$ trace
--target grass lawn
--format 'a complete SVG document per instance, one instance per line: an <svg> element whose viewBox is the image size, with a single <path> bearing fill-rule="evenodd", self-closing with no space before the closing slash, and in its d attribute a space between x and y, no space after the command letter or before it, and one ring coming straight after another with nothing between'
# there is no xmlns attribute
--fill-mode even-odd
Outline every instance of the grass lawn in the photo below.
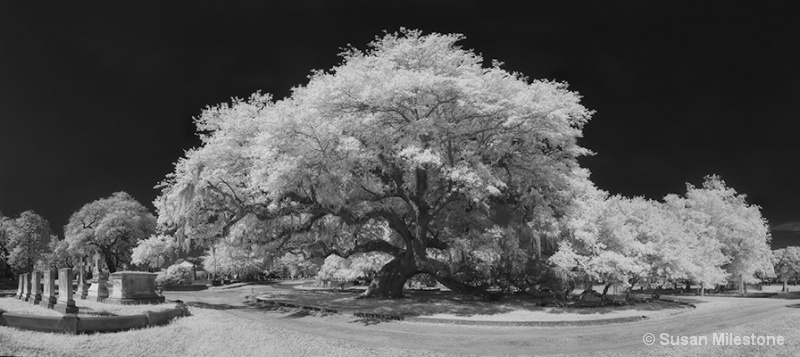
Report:
<svg viewBox="0 0 800 357"><path fill-rule="evenodd" d="M146 311L151 311L156 312L170 309L175 307L175 303L169 303L142 305L121 305L107 304L100 302L77 299L75 301L76 305L79 309L78 316L97 315L105 316L122 315L133 315L142 314ZM12 297L0 298L0 309L13 313L49 316L61 316L62 314L54 310L38 305L34 305Z"/></svg>

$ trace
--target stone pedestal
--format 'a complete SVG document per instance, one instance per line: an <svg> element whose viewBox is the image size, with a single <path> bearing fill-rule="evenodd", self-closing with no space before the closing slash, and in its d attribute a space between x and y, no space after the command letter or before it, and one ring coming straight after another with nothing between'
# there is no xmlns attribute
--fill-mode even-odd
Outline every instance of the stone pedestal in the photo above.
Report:
<svg viewBox="0 0 800 357"><path fill-rule="evenodd" d="M156 286L155 279L158 274L154 273L128 271L123 271L110 274L110 279L113 285L112 291L108 298L104 300L105 303L116 304L140 304L163 303L165 298L158 295L155 290Z"/></svg>
<svg viewBox="0 0 800 357"><path fill-rule="evenodd" d="M39 272L32 272L31 275L31 294L28 300L29 303L36 305L40 303L42 299L42 285L41 287L42 274Z"/></svg>
<svg viewBox="0 0 800 357"><path fill-rule="evenodd" d="M57 277L57 269L49 269L44 272L43 279L43 293L41 306L42 305L52 309L57 302L56 294L55 281Z"/></svg>
<svg viewBox="0 0 800 357"><path fill-rule="evenodd" d="M26 301L30 298L31 290L31 275L30 273L26 273L22 275L23 283L23 293L21 297L21 300Z"/></svg>
<svg viewBox="0 0 800 357"><path fill-rule="evenodd" d="M101 256L97 254L94 259L93 277L91 281L91 285L88 290L86 299L101 302L109 296L109 292L107 286L107 275L102 271L100 267L101 263Z"/></svg>
<svg viewBox="0 0 800 357"><path fill-rule="evenodd" d="M55 310L66 314L74 314L78 313L78 308L73 300L72 281L72 274L71 269L67 268L59 269L59 292L56 305L54 307Z"/></svg>
<svg viewBox="0 0 800 357"><path fill-rule="evenodd" d="M78 282L78 291L76 292L76 296L81 299L87 299L89 287L91 283L86 280L86 269L82 262L79 267Z"/></svg>

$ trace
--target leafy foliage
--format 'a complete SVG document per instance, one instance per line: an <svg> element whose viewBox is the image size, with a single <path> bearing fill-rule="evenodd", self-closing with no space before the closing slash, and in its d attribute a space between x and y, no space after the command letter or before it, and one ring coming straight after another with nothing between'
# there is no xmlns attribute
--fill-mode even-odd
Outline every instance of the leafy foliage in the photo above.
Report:
<svg viewBox="0 0 800 357"><path fill-rule="evenodd" d="M569 238L559 244L559 249L548 261L574 275L579 275L595 281L631 286L638 281L670 281L691 280L706 288L725 283L731 278L744 277L746 281L754 280L757 273L771 273L771 260L765 260L765 253L768 249L770 238L767 225L760 213L759 207L746 204L744 196L727 187L718 176L707 176L701 189L688 184L686 196L668 195L662 203L639 198L609 197L600 190L582 198L566 222Z"/></svg>
<svg viewBox="0 0 800 357"><path fill-rule="evenodd" d="M800 247L794 246L787 246L789 247L773 250L773 261L774 271L778 279L782 281L786 284L789 280L800 278Z"/></svg>
<svg viewBox="0 0 800 357"><path fill-rule="evenodd" d="M157 268L161 267L171 258L177 254L179 247L176 243L174 237L163 235L152 235L149 238L142 240L133 248L131 256L131 263L137 265L152 268Z"/></svg>
<svg viewBox="0 0 800 357"><path fill-rule="evenodd" d="M3 249L8 252L7 261L8 265L19 272L29 272L33 270L36 263L48 250L48 245L51 237L49 223L44 218L32 211L24 211L17 219L8 219L2 222L5 239L5 245Z"/></svg>
<svg viewBox="0 0 800 357"><path fill-rule="evenodd" d="M68 241L70 250L87 256L97 252L101 253L110 272L114 272L119 268L131 262L132 249L141 240L155 233L156 219L146 208L125 192L117 192L107 198L103 198L87 204L79 210L72 214L68 223L64 228L66 241Z"/></svg>
<svg viewBox="0 0 800 357"><path fill-rule="evenodd" d="M293 245L322 243L336 251L328 241L339 235L326 227L343 225L354 228L375 220L385 222L399 239L397 244L361 237L357 228L349 239L357 243L349 253L379 251L395 257L369 290L383 296L397 296L405 279L424 270L442 280L456 284L447 263L428 255L428 248L443 250L469 232L470 237L493 236L496 223L491 219L500 207L509 207L519 228L532 221L545 221L570 204L573 178L589 176L577 165L576 157L590 153L575 142L592 114L563 83L534 80L503 70L497 61L485 68L481 56L456 45L463 35L422 34L418 31L404 30L375 39L366 52L352 48L343 53L343 63L329 71L313 71L308 84L294 89L290 98L274 102L269 96L256 93L248 99L208 108L196 121L203 145L187 152L164 183L157 203L160 223L177 234L209 245L238 236L244 243L255 240L275 251Z"/></svg>

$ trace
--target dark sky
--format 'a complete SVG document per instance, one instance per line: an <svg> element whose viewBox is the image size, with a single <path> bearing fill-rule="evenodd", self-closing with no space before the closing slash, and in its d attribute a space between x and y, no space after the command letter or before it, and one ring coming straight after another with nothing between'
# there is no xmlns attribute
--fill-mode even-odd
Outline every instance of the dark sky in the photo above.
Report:
<svg viewBox="0 0 800 357"><path fill-rule="evenodd" d="M699 186L704 175L716 173L760 207L773 227L774 246L800 245L800 188L798 100L800 96L800 12L785 3L723 2L698 5L693 1L671 1L659 6L637 2L524 2L503 4L456 1L378 3L373 1L294 2L290 5L273 2L243 3L164 2L155 5L60 2L48 5L0 1L0 210L9 217L31 209L43 215L59 233L71 214L87 203L122 189L149 206L158 193L153 187L164 178L183 151L198 144L191 119L205 107L260 90L282 99L294 85L304 84L311 69L327 69L339 63L338 52L349 43L362 48L377 35L403 27L468 36L463 45L530 77L563 80L584 96L584 104L597 112L585 129L582 143L598 155L582 160L598 186L613 193L658 199L669 193L684 193L686 181Z"/></svg>

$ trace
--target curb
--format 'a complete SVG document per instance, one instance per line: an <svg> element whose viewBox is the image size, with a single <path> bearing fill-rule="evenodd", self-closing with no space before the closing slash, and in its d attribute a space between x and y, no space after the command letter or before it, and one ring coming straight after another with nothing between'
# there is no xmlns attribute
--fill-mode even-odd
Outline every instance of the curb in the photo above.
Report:
<svg viewBox="0 0 800 357"><path fill-rule="evenodd" d="M9 313L4 310L0 309L0 326L12 327L23 330L63 333L71 334L105 332L116 332L167 324L176 317L191 316L187 308L182 302L178 302L175 308L158 312L152 312L148 311L143 314L120 316L79 316L75 314L66 314L60 317L52 316L43 316Z"/></svg>
<svg viewBox="0 0 800 357"><path fill-rule="evenodd" d="M664 301L681 305L690 306L688 307L696 308L696 304L685 301L683 301L676 299L668 299L661 297L653 300L655 300Z"/></svg>
<svg viewBox="0 0 800 357"><path fill-rule="evenodd" d="M272 306L301 309L307 311L314 311L326 313L347 314L357 317L387 321L402 321L447 324L488 326L548 326L552 327L563 326L579 326L600 325L617 323L638 322L649 318L645 316L635 316L605 319L564 321L508 321L448 319L443 319L424 317L399 315L355 310L343 310L306 305L299 304L283 300L270 300L256 297L256 301L260 303Z"/></svg>
<svg viewBox="0 0 800 357"><path fill-rule="evenodd" d="M479 320L445 319L418 317L406 317L406 321L431 323L446 324L468 325L489 326L519 326L542 327L582 326L600 325L622 323L642 321L649 318L645 316L632 316L619 318L588 320L549 321L495 321L489 320L485 321Z"/></svg>

